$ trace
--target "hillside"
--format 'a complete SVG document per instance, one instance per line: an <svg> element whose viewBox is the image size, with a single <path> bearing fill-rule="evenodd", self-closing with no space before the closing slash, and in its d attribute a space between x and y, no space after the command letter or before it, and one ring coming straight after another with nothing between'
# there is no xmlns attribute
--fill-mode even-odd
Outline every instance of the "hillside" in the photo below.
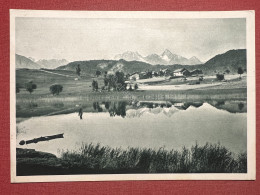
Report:
<svg viewBox="0 0 260 195"><path fill-rule="evenodd" d="M42 68L40 67L42 66L38 64L32 61L32 60L21 55L16 54L15 59L16 70L18 68L38 69Z"/></svg>
<svg viewBox="0 0 260 195"><path fill-rule="evenodd" d="M103 72L106 71L109 73L112 73L118 71L122 71L126 73L140 72L150 70L158 71L161 69L165 69L167 68L172 71L181 68L185 68L189 70L200 69L206 74L214 74L217 72L223 72L228 69L232 73L237 73L238 67L246 68L246 49L241 49L239 50L232 50L225 52L227 53L220 54L214 57L209 60L204 64L189 66L191 65L153 65L143 62L137 61L115 60L100 60L82 61L78 61L72 62L64 66L61 66L56 69L61 70L66 70L75 71L78 64L80 65L82 72L90 73L91 74L95 74L96 70L99 70Z"/></svg>
<svg viewBox="0 0 260 195"><path fill-rule="evenodd" d="M220 71L218 72L224 71L228 69L232 72L237 72L238 67L242 67L244 69L246 68L247 62L246 53L246 49L241 49L237 50L230 50L223 54L221 54L217 55L209 60L204 64L207 69L210 70L214 69L215 70Z"/></svg>
<svg viewBox="0 0 260 195"><path fill-rule="evenodd" d="M72 62L64 66L61 66L56 69L61 70L66 70L75 71L79 63L82 72L90 73L91 74L95 74L96 71L99 70L103 72L106 71L109 73L114 73L117 71L122 71L125 73L139 72L147 70L152 70L153 66L147 63L142 62L138 61L112 60L92 60L88 61L78 61Z"/></svg>

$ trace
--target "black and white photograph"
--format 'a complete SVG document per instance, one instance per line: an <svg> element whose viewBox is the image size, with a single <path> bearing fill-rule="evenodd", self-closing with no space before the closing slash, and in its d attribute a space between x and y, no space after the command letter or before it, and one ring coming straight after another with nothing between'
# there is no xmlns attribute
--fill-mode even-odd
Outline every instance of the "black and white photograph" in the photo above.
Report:
<svg viewBox="0 0 260 195"><path fill-rule="evenodd" d="M255 180L255 46L254 11L213 12L130 12L80 11L54 11L10 10L10 78L11 172L12 182L85 181L138 180Z"/></svg>

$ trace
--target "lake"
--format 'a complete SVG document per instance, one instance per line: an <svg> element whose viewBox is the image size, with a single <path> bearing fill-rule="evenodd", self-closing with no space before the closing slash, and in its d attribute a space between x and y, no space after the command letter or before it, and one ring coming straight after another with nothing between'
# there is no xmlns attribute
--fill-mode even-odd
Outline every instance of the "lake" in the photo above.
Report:
<svg viewBox="0 0 260 195"><path fill-rule="evenodd" d="M74 113L50 116L33 117L17 124L17 147L35 149L39 151L48 152L55 154L59 157L61 150L76 150L84 143L99 143L103 146L109 146L114 148L119 147L123 148L132 147L150 148L157 149L163 147L168 150L174 149L181 150L184 146L188 148L197 143L202 146L206 143L217 144L219 143L235 153L244 152L247 150L247 107L245 101L226 101L194 102L190 103L186 102L162 101L140 101L126 102L120 101L118 102L94 102L91 108L82 106L83 110L83 118L81 121L77 113ZM64 138L30 144L22 146L18 143L22 140L28 140L39 137L59 134L64 132Z"/></svg>

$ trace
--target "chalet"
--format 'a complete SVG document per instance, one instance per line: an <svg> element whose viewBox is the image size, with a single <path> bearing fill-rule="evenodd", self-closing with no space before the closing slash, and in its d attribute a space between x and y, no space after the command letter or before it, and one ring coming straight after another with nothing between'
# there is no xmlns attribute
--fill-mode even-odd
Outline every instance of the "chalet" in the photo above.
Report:
<svg viewBox="0 0 260 195"><path fill-rule="evenodd" d="M139 80L140 78L139 73L137 72L130 74L129 77L130 80Z"/></svg>
<svg viewBox="0 0 260 195"><path fill-rule="evenodd" d="M196 69L194 70L193 70L189 73L192 75L202 75L203 74L202 70Z"/></svg>
<svg viewBox="0 0 260 195"><path fill-rule="evenodd" d="M175 77L181 76L179 77L184 76L189 76L190 74L190 73L186 68L180 68L182 69L178 69L174 71L173 72L173 76L177 76Z"/></svg>
<svg viewBox="0 0 260 195"><path fill-rule="evenodd" d="M164 76L170 76L171 75L171 71L168 69L162 69L164 70L160 70L162 71Z"/></svg>
<svg viewBox="0 0 260 195"><path fill-rule="evenodd" d="M139 75L139 79L145 79L149 78L149 76L147 72L141 72Z"/></svg>

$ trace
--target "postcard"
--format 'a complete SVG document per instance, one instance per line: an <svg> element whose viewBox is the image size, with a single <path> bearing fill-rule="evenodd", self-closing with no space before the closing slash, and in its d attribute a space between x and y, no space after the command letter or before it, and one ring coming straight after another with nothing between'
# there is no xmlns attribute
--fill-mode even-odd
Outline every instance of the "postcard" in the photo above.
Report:
<svg viewBox="0 0 260 195"><path fill-rule="evenodd" d="M80 181L151 180L256 180L256 159L255 60L255 11L174 12L170 11L64 11L32 10L10 10L10 109L11 183L33 182Z"/></svg>

